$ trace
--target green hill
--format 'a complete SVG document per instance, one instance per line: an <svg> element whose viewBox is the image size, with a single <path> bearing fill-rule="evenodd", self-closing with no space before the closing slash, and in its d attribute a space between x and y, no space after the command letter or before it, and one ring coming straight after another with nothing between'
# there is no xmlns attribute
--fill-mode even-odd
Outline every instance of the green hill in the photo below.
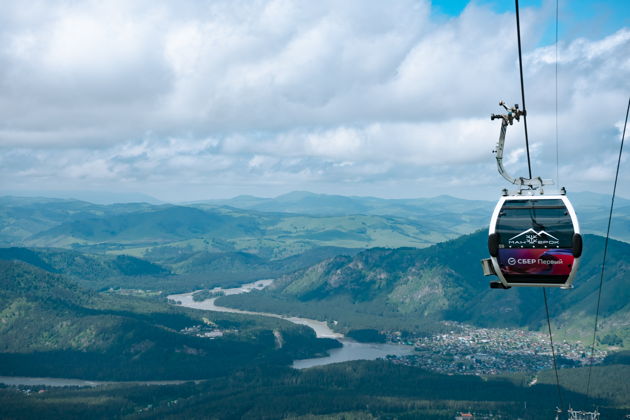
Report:
<svg viewBox="0 0 630 420"><path fill-rule="evenodd" d="M124 253L138 257L169 256L199 251L216 252L246 251L265 258L280 259L319 247L362 248L378 246L404 246L425 247L442 239L459 236L459 229L453 229L443 223L429 224L422 221L390 216L364 215L338 216L316 216L280 213L261 213L256 211L209 207L196 208L177 206L163 206L135 212L70 220L22 239L19 243L32 247L57 247L79 249L90 252Z"/></svg>
<svg viewBox="0 0 630 420"><path fill-rule="evenodd" d="M71 220L80 220L108 215L122 214L131 212L135 212L153 207L145 203L137 203L117 204L105 206L77 200L36 197L17 197L5 196L0 198L0 246L9 246L19 244L26 238Z"/></svg>
<svg viewBox="0 0 630 420"><path fill-rule="evenodd" d="M64 223L54 228L37 234L32 237L31 241L47 241L46 245L51 246L65 245L72 240L78 243L88 243L114 241L122 243L137 242L157 243L168 242L211 234L218 237L224 236L228 234L235 235L246 233L254 236L260 232L255 219L251 217L235 217L226 215L219 212L209 212L188 207L174 206L167 206L151 210L104 217L75 220Z"/></svg>
<svg viewBox="0 0 630 420"><path fill-rule="evenodd" d="M467 200L446 196L411 199L383 199L371 197L352 197L301 192L295 192L274 198L262 198L243 196L228 200L215 200L185 205L157 205L142 203L98 205L75 200L61 200L38 198L0 197L0 246L57 247L79 249L93 253L120 253L142 258L152 255L174 256L181 252L246 252L270 259L280 259L319 247L359 248L388 247L412 247L421 248L477 230L487 224L493 205L491 201ZM602 233L606 227L608 196L590 193L574 193L571 197L582 222L583 232ZM630 240L630 201L618 197L613 232L613 238Z"/></svg>
<svg viewBox="0 0 630 420"><path fill-rule="evenodd" d="M87 292L62 276L50 273L28 264L12 261L0 261L0 375L70 377L107 380L154 379L190 379L224 375L234 369L258 365L286 365L294 359L312 356L336 345L335 341L316 339L312 330L280 320L240 315L193 311L171 306L164 302L117 295ZM212 339L202 336L209 331L219 332L222 336Z"/></svg>
<svg viewBox="0 0 630 420"><path fill-rule="evenodd" d="M60 249L47 249L43 248L35 249L13 247L9 248L0 248L0 260L16 260L25 262L53 273L61 273L78 279L93 280L110 277L127 276L157 276L169 274L169 270L161 266L148 261L125 255L96 255L83 253L76 251Z"/></svg>

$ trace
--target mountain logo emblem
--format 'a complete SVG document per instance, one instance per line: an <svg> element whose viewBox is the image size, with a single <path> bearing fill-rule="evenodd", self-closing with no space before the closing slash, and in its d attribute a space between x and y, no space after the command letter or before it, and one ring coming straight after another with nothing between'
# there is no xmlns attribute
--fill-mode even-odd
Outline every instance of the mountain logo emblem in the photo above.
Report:
<svg viewBox="0 0 630 420"><path fill-rule="evenodd" d="M525 241L521 240L517 242L524 242L528 244L533 245L543 241L545 242L553 242L549 239L556 241L556 243L559 242L559 239L543 230L537 231L532 228L518 234L509 239L508 241L511 242L520 237L525 236Z"/></svg>

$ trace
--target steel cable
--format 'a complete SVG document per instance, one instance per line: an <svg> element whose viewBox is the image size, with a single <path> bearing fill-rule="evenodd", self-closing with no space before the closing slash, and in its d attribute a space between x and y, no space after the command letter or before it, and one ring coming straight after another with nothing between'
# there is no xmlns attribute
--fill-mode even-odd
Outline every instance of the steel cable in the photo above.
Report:
<svg viewBox="0 0 630 420"><path fill-rule="evenodd" d="M557 366L555 350L553 340L549 312L547 298L546 288L543 288L543 295L544 299L547 322L550 341L552 353L553 369L554 368L556 380L556 384L560 406L560 410L564 405L563 400L562 393L559 381L559 376Z"/></svg>
<svg viewBox="0 0 630 420"><path fill-rule="evenodd" d="M611 202L607 230L605 240L604 249L597 301L595 321L590 355L588 375L586 391L587 400L589 399L592 368L594 357L594 348L598 326L598 322L600 307L602 290L607 254L610 230L615 198L619 172L623 149L628 119L628 115L630 111L630 97L628 103L620 147Z"/></svg>
<svg viewBox="0 0 630 420"><path fill-rule="evenodd" d="M556 148L556 177L558 189L560 187L559 168L559 142L558 119L558 38L559 16L559 2L560 1L556 0L555 32L555 126Z"/></svg>
<svg viewBox="0 0 630 420"><path fill-rule="evenodd" d="M525 138L527 157L529 176L530 180L532 177L531 163L530 156L528 135L527 122L527 114L525 100L524 78L523 75L522 54L521 49L520 22L519 9L519 5L518 0L515 0L517 33L519 63L520 77L522 104Z"/></svg>
<svg viewBox="0 0 630 420"><path fill-rule="evenodd" d="M523 70L520 25L519 2L515 0L517 34L518 47L519 68L523 113L523 117L526 147L529 176L530 180L532 177L531 163L529 146L527 122L527 114L525 100L525 94ZM556 359L555 349L553 341L547 298L546 289L543 287L543 292L548 328L553 364L556 380L556 384L561 409L563 406L563 402L562 393L560 385ZM557 84L557 75L556 77L556 86ZM557 28L556 30L556 37L557 35ZM556 95L556 102L557 100L557 93Z"/></svg>

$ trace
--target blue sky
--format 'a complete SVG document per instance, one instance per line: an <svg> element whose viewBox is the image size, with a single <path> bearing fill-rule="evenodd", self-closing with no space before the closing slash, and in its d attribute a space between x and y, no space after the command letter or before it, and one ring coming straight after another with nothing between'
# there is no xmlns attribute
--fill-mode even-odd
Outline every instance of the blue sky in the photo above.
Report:
<svg viewBox="0 0 630 420"><path fill-rule="evenodd" d="M68 190L139 192L172 202L250 194L270 197L294 190L388 197L413 197L446 194L471 198L493 198L506 184L497 173L492 153L500 127L488 117L499 110L497 101L520 102L513 1L433 2L420 0L374 1L239 0L159 1L5 1L0 20L0 191L34 192ZM625 109L630 91L630 17L628 1L559 1L558 87L559 167L560 183L570 191L610 192ZM555 108L555 1L520 1L529 128L535 174L548 178L556 177ZM522 126L513 126L508 133L506 168L515 175L525 175ZM623 163L619 193L630 197L630 170Z"/></svg>
<svg viewBox="0 0 630 420"><path fill-rule="evenodd" d="M541 9L545 7L553 11L547 18L547 27L541 40L542 44L551 44L555 42L555 11L557 2L558 8L559 26L558 24L559 39L568 39L578 36L593 38L599 38L612 33L630 24L630 4L625 0L608 0L604 1L574 0L545 1L541 0L519 0L520 9L533 8ZM432 2L435 15L441 14L453 17L459 15L469 5L469 1L436 0ZM513 13L515 9L515 2L508 0L476 0L476 4L490 8L498 13Z"/></svg>

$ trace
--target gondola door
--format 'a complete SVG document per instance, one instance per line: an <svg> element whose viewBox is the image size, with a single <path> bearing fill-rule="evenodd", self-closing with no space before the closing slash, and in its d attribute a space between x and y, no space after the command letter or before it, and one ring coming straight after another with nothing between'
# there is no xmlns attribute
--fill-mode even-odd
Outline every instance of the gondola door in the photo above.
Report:
<svg viewBox="0 0 630 420"><path fill-rule="evenodd" d="M563 195L551 196L505 196L500 199L494 211L490 225L488 245L491 257L492 266L503 287L523 286L554 287L570 288L579 263L582 250L582 240L576 215L570 201Z"/></svg>

